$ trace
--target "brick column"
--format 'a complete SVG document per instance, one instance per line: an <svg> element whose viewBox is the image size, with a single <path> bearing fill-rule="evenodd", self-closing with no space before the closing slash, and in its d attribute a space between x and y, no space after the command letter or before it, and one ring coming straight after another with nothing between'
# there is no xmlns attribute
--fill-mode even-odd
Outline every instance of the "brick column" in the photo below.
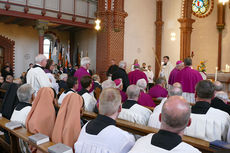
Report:
<svg viewBox="0 0 230 153"><path fill-rule="evenodd" d="M125 18L127 14L124 10L124 0L114 0L113 4L111 0L98 0L98 9L97 16L101 21L101 29L97 34L97 44L96 63L96 68L97 72L104 81L106 78L106 72L110 65L110 63L111 59L115 59L118 62L123 59L124 53L124 28Z"/></svg>
<svg viewBox="0 0 230 153"><path fill-rule="evenodd" d="M156 39L155 44L156 48L155 57L155 78L158 78L161 65L161 56L162 40L162 27L164 23L162 20L162 2L163 4L162 0L157 0L156 3L156 23L155 21L156 29Z"/></svg>
<svg viewBox="0 0 230 153"><path fill-rule="evenodd" d="M180 35L180 60L184 60L186 57L190 56L191 45L191 41L192 25L192 24L196 21L191 18L192 14L192 1L194 0L183 0L182 3L182 11L181 18L177 20L180 22L181 26L180 27L181 32Z"/></svg>

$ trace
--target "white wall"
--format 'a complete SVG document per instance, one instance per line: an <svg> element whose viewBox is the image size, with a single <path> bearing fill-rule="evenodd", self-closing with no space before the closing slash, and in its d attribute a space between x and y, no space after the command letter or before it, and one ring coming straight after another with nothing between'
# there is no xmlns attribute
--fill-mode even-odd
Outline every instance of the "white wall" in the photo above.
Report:
<svg viewBox="0 0 230 153"><path fill-rule="evenodd" d="M75 49L74 58L74 62L75 64L76 54L77 44L79 44L79 51L82 52L83 52L83 57L87 56L87 54L89 58L90 56L91 61L91 65L90 69L96 71L96 43L97 35L95 30L94 29L90 30L88 29L86 29L82 30L75 32Z"/></svg>
<svg viewBox="0 0 230 153"><path fill-rule="evenodd" d="M155 0L125 0L125 10L128 14L128 16L125 21L125 26L124 47L124 59L127 63L129 69L135 58L139 59L139 64L141 64L146 61L147 65L152 65L154 71L155 63L155 23L154 25L155 19L155 4L156 4ZM154 51L151 49L154 48Z"/></svg>
<svg viewBox="0 0 230 153"><path fill-rule="evenodd" d="M181 15L181 1L179 0L163 0L163 18L164 26L163 24L162 43L162 59L164 55L165 56L169 56L171 61L174 66L176 62L176 61L180 59L180 31L179 26L180 28L180 24L178 21ZM175 33L176 35L176 40L174 41L171 40L171 33Z"/></svg>
<svg viewBox="0 0 230 153"><path fill-rule="evenodd" d="M14 71L15 77L19 77L23 71L26 71L29 65L29 63L34 63L34 58L35 56L38 52L38 32L31 27L23 27L15 25L7 24L0 23L0 34L10 39L15 41L15 73Z"/></svg>

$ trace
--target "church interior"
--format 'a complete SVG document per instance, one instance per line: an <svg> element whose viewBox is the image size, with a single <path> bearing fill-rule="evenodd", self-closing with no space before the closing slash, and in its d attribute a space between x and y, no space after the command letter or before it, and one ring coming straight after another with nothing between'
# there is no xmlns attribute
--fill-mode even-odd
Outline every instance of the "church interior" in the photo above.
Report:
<svg viewBox="0 0 230 153"><path fill-rule="evenodd" d="M179 88L184 99L189 102L190 112L192 121L191 126L182 130L184 135L180 137L180 141L191 145L190 151L207 153L216 152L230 152L230 148L225 148L216 141L220 141L229 145L230 141L230 56L229 52L230 48L230 0L224 0L0 0L0 68L5 70L6 66L10 68L10 74L15 83L19 80L25 79L25 84L30 79L35 94L31 106L34 113L30 110L22 128L11 129L5 125L12 120L4 114L4 107L12 109L11 115L18 106L12 98L11 94L17 97L18 86L15 90L11 84L7 90L0 87L0 110L2 117L0 115L0 152L7 153L27 153L25 145L29 148L46 153L50 152L48 147L52 146L58 143L62 143L70 147L72 152L93 153L88 150L78 151L77 147L84 147L75 140L83 140L81 131L71 131L78 133L76 138L68 138L75 143L64 142L67 135L74 135L74 133L63 133L65 126L63 128L61 140L57 140L54 135L55 127L60 118L57 114L56 108L63 113L71 115L72 111L66 112L72 107L77 107L77 116L62 122L70 126L81 126L70 123L70 120L78 120L75 122L86 120L99 120L96 114L102 112L99 99L108 93L115 94L107 89L103 93L104 86L113 84L120 91L122 102L129 101L129 89L135 91L130 86L133 84L140 87L139 99L141 95L142 88L138 84L137 76L147 75L139 79L146 80L144 84L143 93L148 95L153 103L139 109L136 115L138 119L134 119L136 108L128 116L123 109L131 111L138 101L128 109L124 105L116 117L116 127L133 134L135 139L133 148L121 153L133 153L138 152L138 146L145 136L151 133L159 133L163 131L159 117L161 110L167 107L166 102L177 101L179 106L170 112L179 112L182 106L182 102L175 98L171 98L170 93L178 97ZM44 88L53 86L52 79L60 80L49 76L50 83L42 86L40 82L36 83L36 72L29 74L31 70L30 65L37 66L31 69L43 67L41 58L39 65L37 61L39 55L43 56L52 61L51 66L55 66L61 81L66 78L66 88L60 91L61 87L58 81L59 88L54 95L60 96L64 93L75 92L75 82L79 82L76 91L83 99L82 106L71 103L63 105L67 101L74 97L78 99L76 95L64 99L60 106L56 96L54 126L53 134L43 133L35 128L36 133L41 133L49 136L51 141L40 145L30 142L29 137L34 133L31 127L35 112L48 110L49 106L40 110L33 105L42 99L42 91L46 94L43 99L49 101L49 90ZM195 112L197 97L198 88L207 90L213 88L213 96L209 98L204 98L198 94L200 101L209 101L219 91L221 96L227 94L227 98L223 100L226 104L224 113L216 111L214 115L208 110L200 116ZM188 76L178 72L174 82L170 84L170 76L175 68L179 71L182 64L186 67L192 68L186 72ZM85 93L92 96L95 101L95 109L88 108L88 99L84 97ZM154 97L153 95L161 90L156 88L151 96L151 89L158 85L167 94ZM91 82L78 71L82 67L87 68L86 72L91 78ZM78 77L77 81L72 78L72 86L70 90L67 78L64 74L70 76L69 71L72 77ZM1 70L0 80L6 81L8 75L4 76ZM129 74L139 68L141 72ZM129 80L129 85L125 85L124 79ZM8 97L12 104L5 104ZM89 123L79 129L86 127L86 135ZM211 80L202 86L202 81ZM215 118L220 121L210 120L206 118ZM53 117L49 117L50 127ZM203 128L203 136L198 130ZM118 69L125 71L116 74ZM221 90L215 89L221 84ZM91 84L84 87L84 82ZM40 84L39 90L34 88ZM150 123L151 119L158 122ZM100 88L94 86L99 83ZM210 102L208 108L213 107ZM152 151L145 149L146 153ZM83 90L78 90L80 85ZM81 113L84 106L85 112ZM190 82L186 88L186 82ZM152 135L152 143L155 137ZM201 122L208 123L200 125ZM55 100L51 98L51 103ZM148 65L152 68L147 69ZM211 81L213 85L208 84ZM134 62L137 58L138 62ZM186 123L190 124L190 120ZM107 80L112 80L112 83Z"/></svg>

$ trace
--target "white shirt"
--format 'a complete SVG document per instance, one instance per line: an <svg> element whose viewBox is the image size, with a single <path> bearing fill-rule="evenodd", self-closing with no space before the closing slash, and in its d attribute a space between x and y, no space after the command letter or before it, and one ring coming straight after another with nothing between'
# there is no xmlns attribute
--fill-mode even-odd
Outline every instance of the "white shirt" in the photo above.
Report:
<svg viewBox="0 0 230 153"><path fill-rule="evenodd" d="M182 142L174 148L173 149L169 151L153 145L152 146L151 141L153 134L148 134L148 135L141 138L137 140L137 141L134 146L129 152L130 153L170 153L202 153L199 150L190 145L186 143Z"/></svg>
<svg viewBox="0 0 230 153"><path fill-rule="evenodd" d="M54 74L48 73L46 73L46 74L51 82L52 86L52 87L56 92L57 95L59 92L59 86L57 82L56 84L56 80L53 75Z"/></svg>
<svg viewBox="0 0 230 153"><path fill-rule="evenodd" d="M142 106L138 104L135 104L129 109L122 108L122 109L118 117L118 118L129 121L135 123L145 125L149 124L148 123L149 118L152 112L149 109Z"/></svg>
<svg viewBox="0 0 230 153"><path fill-rule="evenodd" d="M15 110L14 110L10 120L13 121L17 121L21 123L25 126L25 123L27 116L29 113L31 109L31 106L27 106L25 107L19 111Z"/></svg>
<svg viewBox="0 0 230 153"><path fill-rule="evenodd" d="M83 94L82 97L84 100L85 106L85 110L88 111L93 112L94 109L97 102L95 98L93 98L95 97L90 94L86 92L86 93Z"/></svg>
<svg viewBox="0 0 230 153"><path fill-rule="evenodd" d="M210 107L207 113L205 114L191 114L191 119L192 121L190 126L185 129L184 134L190 136L202 139L210 142L216 140L228 141L227 140L227 136L230 125L230 118L229 114L221 110Z"/></svg>
<svg viewBox="0 0 230 153"><path fill-rule="evenodd" d="M166 79L167 84L168 82L169 76L171 72L174 68L170 61L168 61L167 64L168 65L162 66L162 69L160 73L161 77L165 77Z"/></svg>
<svg viewBox="0 0 230 153"><path fill-rule="evenodd" d="M61 105L63 100L68 94L73 93L74 93L74 92L70 90L71 91L66 92L68 93L63 92L60 96L58 100L58 104Z"/></svg>
<svg viewBox="0 0 230 153"><path fill-rule="evenodd" d="M151 70L144 71L145 75L146 74L148 81L148 83L153 83L154 75L153 71Z"/></svg>
<svg viewBox="0 0 230 153"><path fill-rule="evenodd" d="M150 117L148 122L148 126L160 129L161 123L159 120L159 116L162 110L163 105L167 99L168 98L164 98L160 101L162 102L154 108L153 112Z"/></svg>
<svg viewBox="0 0 230 153"><path fill-rule="evenodd" d="M85 130L87 123L82 129L79 136L77 141L74 145L75 151L75 153L126 153L131 149L135 142L134 136L125 131L113 125L110 125L105 128L96 135L87 134Z"/></svg>
<svg viewBox="0 0 230 153"><path fill-rule="evenodd" d="M31 85L36 92L37 93L40 88L45 87L52 87L52 85L48 77L44 71L44 70L39 67L35 67L37 68L31 68L28 72L26 77L27 79L27 83Z"/></svg>

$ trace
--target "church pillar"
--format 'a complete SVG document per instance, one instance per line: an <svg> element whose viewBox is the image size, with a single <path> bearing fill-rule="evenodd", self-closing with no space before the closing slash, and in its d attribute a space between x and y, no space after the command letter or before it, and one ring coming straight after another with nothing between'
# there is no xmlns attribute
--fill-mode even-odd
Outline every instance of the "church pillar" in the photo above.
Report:
<svg viewBox="0 0 230 153"><path fill-rule="evenodd" d="M159 75L159 73L161 65L161 56L162 40L162 27L164 23L162 20L162 2L163 4L162 0L157 0L156 3L156 22L155 20L156 28L156 39L155 44L156 48L155 55L155 77L157 78Z"/></svg>
<svg viewBox="0 0 230 153"><path fill-rule="evenodd" d="M44 34L45 32L48 28L48 22L47 21L37 20L35 30L36 28L39 34L39 54L43 54L44 39Z"/></svg>
<svg viewBox="0 0 230 153"><path fill-rule="evenodd" d="M117 63L122 60L123 60L124 48L124 30L125 18L127 14L124 10L124 0L98 0L98 7L97 18L101 20L101 29L97 34L97 41L96 62L96 67L97 73L101 76L102 80L106 80L106 72L108 68L110 65L110 61L115 58L116 63Z"/></svg>
<svg viewBox="0 0 230 153"><path fill-rule="evenodd" d="M222 32L225 26L225 5L221 4L223 3L218 3L217 6L217 23L216 23L218 31L219 31L218 44L218 70L221 70L221 65L222 49Z"/></svg>
<svg viewBox="0 0 230 153"><path fill-rule="evenodd" d="M181 18L177 20L180 22L180 55L180 60L183 60L189 56L190 56L191 45L191 41L192 25L192 24L196 21L191 18L192 14L192 0L183 0L182 3L182 11Z"/></svg>

